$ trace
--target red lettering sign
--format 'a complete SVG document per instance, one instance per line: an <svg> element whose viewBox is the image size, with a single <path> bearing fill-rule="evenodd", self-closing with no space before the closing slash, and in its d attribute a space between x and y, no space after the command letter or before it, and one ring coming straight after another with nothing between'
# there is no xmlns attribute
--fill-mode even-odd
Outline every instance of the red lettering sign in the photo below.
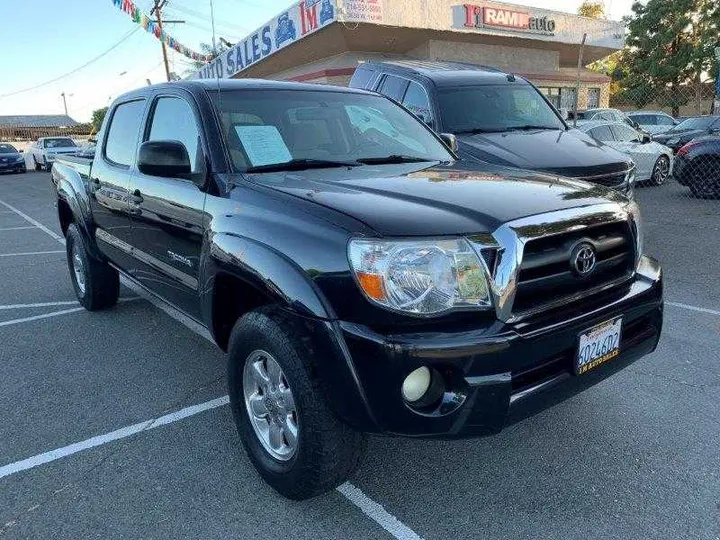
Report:
<svg viewBox="0 0 720 540"><path fill-rule="evenodd" d="M318 29L317 3L308 7L305 1L299 3L299 5L301 20L301 34L304 35Z"/></svg>
<svg viewBox="0 0 720 540"><path fill-rule="evenodd" d="M483 7L483 24L487 26L495 26L519 29L528 29L530 16L529 12L523 12L499 8Z"/></svg>

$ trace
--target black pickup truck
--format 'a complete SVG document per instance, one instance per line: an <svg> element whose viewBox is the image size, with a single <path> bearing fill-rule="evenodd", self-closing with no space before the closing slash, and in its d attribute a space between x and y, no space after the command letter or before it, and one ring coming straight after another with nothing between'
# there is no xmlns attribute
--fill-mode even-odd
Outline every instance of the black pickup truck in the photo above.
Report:
<svg viewBox="0 0 720 540"><path fill-rule="evenodd" d="M108 308L118 300L120 274L208 328L220 348L228 352L228 384L234 418L249 456L263 477L284 496L299 499L319 494L341 483L357 465L366 433L449 438L490 435L594 384L655 349L661 333L663 313L661 266L643 253L640 215L636 203L603 186L515 169L459 162L447 143L409 112L383 96L359 90L279 82L249 81L186 81L142 88L115 99L105 118L94 159L59 158L52 171L72 282L80 302L89 310Z"/></svg>

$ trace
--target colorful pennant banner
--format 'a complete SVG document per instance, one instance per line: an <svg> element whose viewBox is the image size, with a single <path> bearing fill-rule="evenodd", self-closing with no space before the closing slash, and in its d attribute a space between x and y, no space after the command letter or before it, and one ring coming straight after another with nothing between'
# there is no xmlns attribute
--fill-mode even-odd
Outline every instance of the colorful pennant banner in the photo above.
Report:
<svg viewBox="0 0 720 540"><path fill-rule="evenodd" d="M152 20L139 8L130 0L112 0L113 4L131 17L134 22L141 25L146 31L152 34L158 39L179 53L187 57L197 61L208 62L212 60L211 56L202 54L192 50L180 43L174 38L159 28L158 24Z"/></svg>

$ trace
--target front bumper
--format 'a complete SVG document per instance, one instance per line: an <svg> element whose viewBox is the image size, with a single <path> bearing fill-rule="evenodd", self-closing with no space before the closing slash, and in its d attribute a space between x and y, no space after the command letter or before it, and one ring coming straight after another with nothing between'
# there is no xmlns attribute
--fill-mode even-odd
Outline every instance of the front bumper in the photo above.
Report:
<svg viewBox="0 0 720 540"><path fill-rule="evenodd" d="M495 321L481 328L452 332L443 331L396 335L382 335L358 324L340 323L345 360L352 368L374 427L362 426L365 431L408 436L454 438L488 435L559 402L593 385L655 349L661 333L663 316L662 279L659 263L644 256L634 280L623 288L574 306L568 306L521 323L507 324ZM581 376L572 374L579 333L619 315L623 315L623 330L620 356ZM442 374L447 389L440 403L431 410L417 411L408 406L401 397L400 387L407 374L421 366L428 366Z"/></svg>

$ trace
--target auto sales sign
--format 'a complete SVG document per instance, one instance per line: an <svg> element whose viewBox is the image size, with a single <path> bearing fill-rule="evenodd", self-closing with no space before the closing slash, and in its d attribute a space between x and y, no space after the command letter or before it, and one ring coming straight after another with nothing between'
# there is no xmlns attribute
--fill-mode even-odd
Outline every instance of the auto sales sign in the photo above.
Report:
<svg viewBox="0 0 720 540"><path fill-rule="evenodd" d="M220 55L214 60L203 67L191 77L203 79L214 78L229 78L241 72L264 58L337 20L337 8L334 0L301 0L257 30Z"/></svg>
<svg viewBox="0 0 720 540"><path fill-rule="evenodd" d="M463 26L467 28L483 28L487 27L500 29L551 34L555 31L556 21L546 16L540 17L533 16L530 12L497 5L488 5L462 4Z"/></svg>

